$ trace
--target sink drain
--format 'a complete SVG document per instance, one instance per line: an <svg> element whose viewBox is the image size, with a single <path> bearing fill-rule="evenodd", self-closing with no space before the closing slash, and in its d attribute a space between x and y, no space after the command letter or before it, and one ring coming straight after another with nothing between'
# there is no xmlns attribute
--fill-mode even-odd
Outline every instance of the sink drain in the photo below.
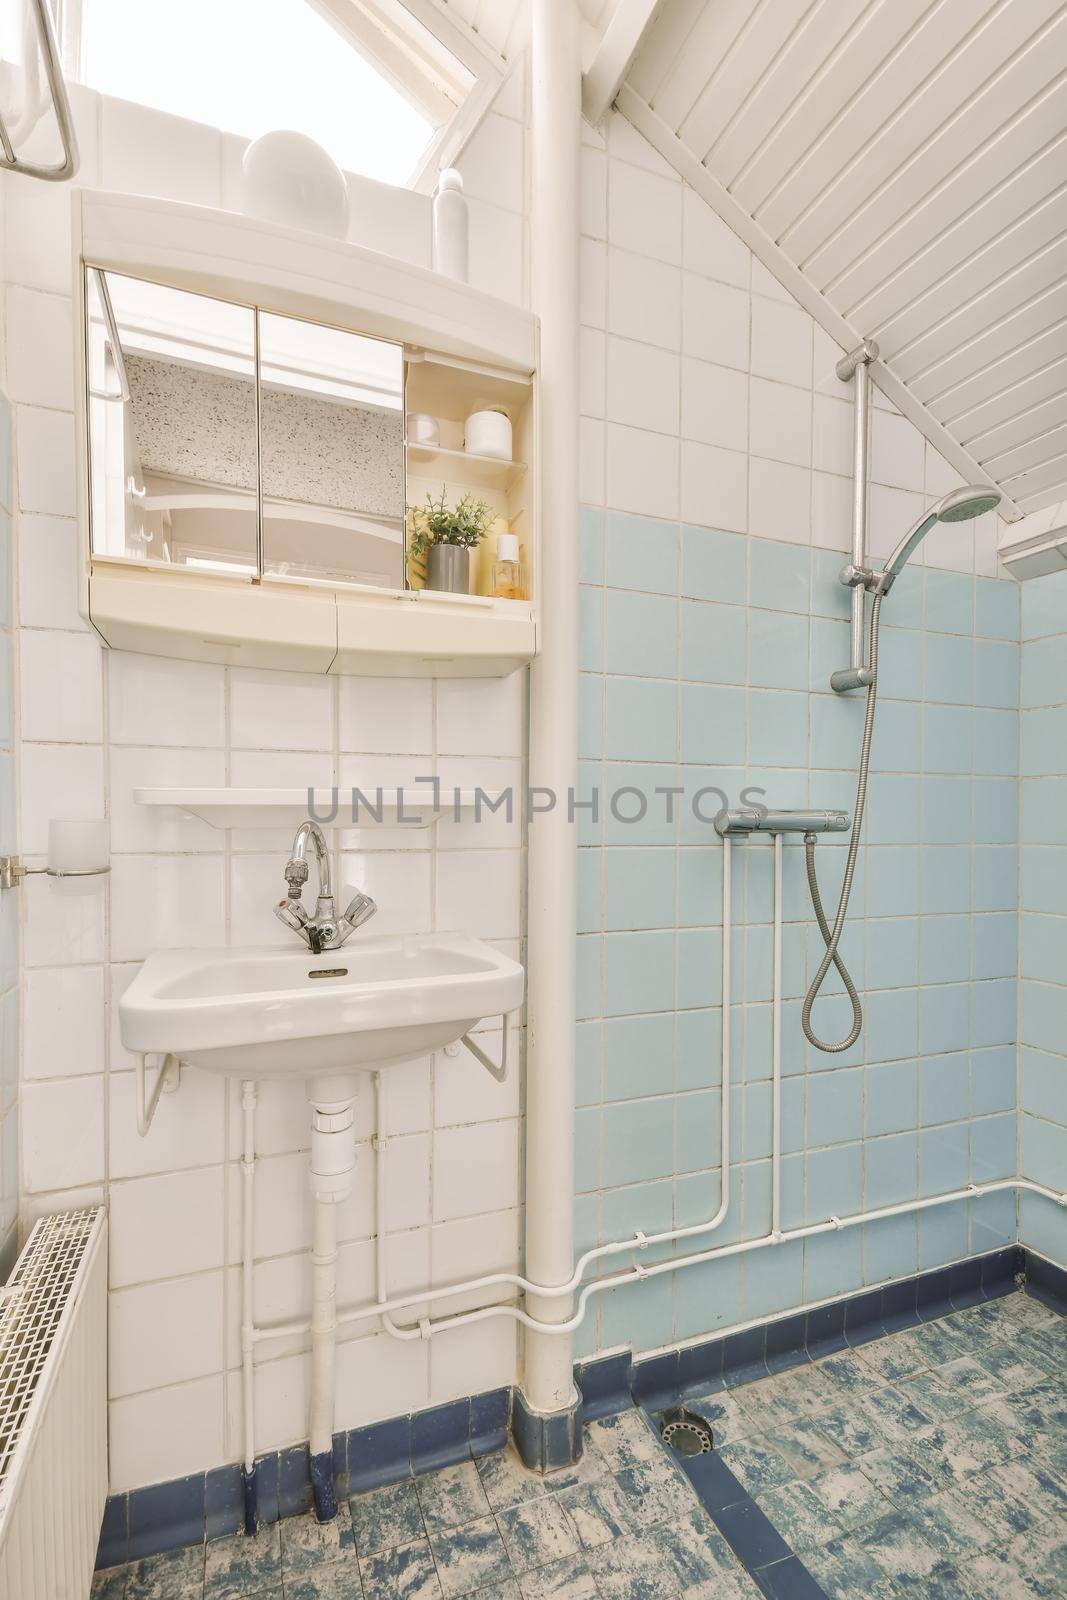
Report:
<svg viewBox="0 0 1067 1600"><path fill-rule="evenodd" d="M690 1457L709 1452L713 1449L713 1437L711 1428L702 1418L682 1408L662 1413L661 1422L661 1437L666 1445L681 1455Z"/></svg>

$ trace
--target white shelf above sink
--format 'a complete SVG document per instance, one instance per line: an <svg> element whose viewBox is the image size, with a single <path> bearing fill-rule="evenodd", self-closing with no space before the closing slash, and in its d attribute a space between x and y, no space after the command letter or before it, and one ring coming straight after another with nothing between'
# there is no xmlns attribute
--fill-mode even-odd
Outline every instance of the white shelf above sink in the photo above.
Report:
<svg viewBox="0 0 1067 1600"><path fill-rule="evenodd" d="M133 793L137 805L177 808L217 828L295 828L310 815L308 788L235 788L135 787ZM340 785L336 792L337 819L320 823L324 827L429 827L444 817L475 811L477 791L443 787L436 805L431 784L405 786L399 807L395 787L382 786L382 799L379 811L375 786L362 789L365 800L358 805L358 820L352 821L352 789ZM312 790L312 806L319 821L333 809L335 791L327 786ZM487 809L499 798L496 792L481 791L480 802Z"/></svg>

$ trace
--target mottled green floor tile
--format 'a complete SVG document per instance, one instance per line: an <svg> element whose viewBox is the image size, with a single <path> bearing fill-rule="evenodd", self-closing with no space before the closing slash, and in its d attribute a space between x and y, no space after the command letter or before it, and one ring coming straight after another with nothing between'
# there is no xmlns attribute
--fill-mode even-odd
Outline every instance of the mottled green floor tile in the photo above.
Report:
<svg viewBox="0 0 1067 1600"><path fill-rule="evenodd" d="M886 1444L884 1434L877 1428L869 1417L853 1409L862 1396L857 1396L855 1400L822 1415L817 1420L817 1426L842 1452L846 1458L855 1459L872 1451L883 1449Z"/></svg>
<svg viewBox="0 0 1067 1600"><path fill-rule="evenodd" d="M1042 1463L1015 1459L990 1470L988 1478L1003 1488L1008 1496L1020 1500L1032 1510L1039 1519L1054 1519L1067 1515L1067 1485L1054 1474L1048 1471Z"/></svg>
<svg viewBox="0 0 1067 1600"><path fill-rule="evenodd" d="M122 1565L98 1571L94 1574L91 1589L90 1600L124 1600L129 1567Z"/></svg>
<svg viewBox="0 0 1067 1600"><path fill-rule="evenodd" d="M356 1542L350 1517L339 1515L327 1523L319 1523L313 1513L284 1519L280 1524L282 1569L284 1580L317 1565L340 1561L355 1562Z"/></svg>
<svg viewBox="0 0 1067 1600"><path fill-rule="evenodd" d="M1011 1493L989 1473L981 1473L961 1483L951 1492L953 1500L961 1501L973 1516L979 1518L988 1530L990 1536L979 1541L983 1546L1007 1542L1030 1530L1042 1515L1023 1499Z"/></svg>
<svg viewBox="0 0 1067 1600"><path fill-rule="evenodd" d="M797 1475L792 1467L778 1451L764 1438L756 1436L724 1447L719 1453L723 1462L751 1495L756 1496L793 1478Z"/></svg>
<svg viewBox="0 0 1067 1600"><path fill-rule="evenodd" d="M900 1380L896 1387L901 1394L933 1421L944 1421L958 1415L971 1406L970 1400L955 1388L942 1382L940 1372L934 1368Z"/></svg>
<svg viewBox="0 0 1067 1600"><path fill-rule="evenodd" d="M441 1600L441 1588L434 1560L427 1539L423 1539L363 1558L359 1562L365 1600Z"/></svg>
<svg viewBox="0 0 1067 1600"><path fill-rule="evenodd" d="M476 1466L490 1507L495 1511L543 1496L547 1491L545 1478L525 1467L513 1446L509 1445L506 1450L480 1459Z"/></svg>
<svg viewBox="0 0 1067 1600"><path fill-rule="evenodd" d="M282 1589L280 1529L277 1523L262 1529L252 1537L241 1534L209 1542L206 1547L205 1576L205 1600L248 1600L248 1596L281 1596Z"/></svg>
<svg viewBox="0 0 1067 1600"><path fill-rule="evenodd" d="M584 1431L582 1455L577 1462L544 1475L545 1492L558 1494L572 1487L597 1481L610 1474L612 1470L595 1437L591 1436L588 1429ZM654 1448L659 1449L658 1439L653 1439Z"/></svg>
<svg viewBox="0 0 1067 1600"><path fill-rule="evenodd" d="M200 1598L205 1580L205 1547L200 1545L157 1554L131 1563L127 1569L125 1600L186 1600L186 1596Z"/></svg>
<svg viewBox="0 0 1067 1600"><path fill-rule="evenodd" d="M887 1575L853 1537L847 1536L806 1554L804 1563L831 1600L898 1600L898 1592Z"/></svg>
<svg viewBox="0 0 1067 1600"><path fill-rule="evenodd" d="M885 1449L860 1457L855 1463L874 1486L898 1507L907 1507L916 1501L953 1487L956 1481L951 1471L940 1466L933 1460L928 1468L904 1452Z"/></svg>
<svg viewBox="0 0 1067 1600"><path fill-rule="evenodd" d="M684 1405L707 1422L712 1428L715 1449L759 1431L751 1418L732 1394L720 1392L711 1395L686 1397Z"/></svg>
<svg viewBox="0 0 1067 1600"><path fill-rule="evenodd" d="M491 1517L430 1536L430 1545L445 1598L466 1595L511 1576L511 1569L503 1542L495 1520Z"/></svg>
<svg viewBox="0 0 1067 1600"><path fill-rule="evenodd" d="M997 1342L978 1345L972 1352L973 1359L995 1378L1007 1393L1042 1380L1046 1375L1045 1371L1029 1359L1015 1342Z"/></svg>
<svg viewBox="0 0 1067 1600"><path fill-rule="evenodd" d="M868 1553L899 1588L920 1584L945 1563L945 1553L925 1537L912 1518L904 1512L894 1511L857 1532L856 1536Z"/></svg>
<svg viewBox="0 0 1067 1600"><path fill-rule="evenodd" d="M1047 1572L1038 1565L1043 1552L1036 1551L1027 1538L1023 1537L1005 1546L981 1553L968 1566L967 1573L976 1600L1064 1600L1063 1568Z"/></svg>
<svg viewBox="0 0 1067 1600"><path fill-rule="evenodd" d="M892 1509L886 1497L863 1472L857 1463L851 1462L806 1480L807 1489L831 1515L837 1519L845 1531L866 1522L870 1522Z"/></svg>
<svg viewBox="0 0 1067 1600"><path fill-rule="evenodd" d="M733 1391L738 1403L751 1421L756 1432L768 1432L827 1410L840 1401L840 1390L811 1363L744 1386Z"/></svg>
<svg viewBox="0 0 1067 1600"><path fill-rule="evenodd" d="M927 1360L928 1365L941 1365L968 1354L974 1341L973 1336L959 1331L943 1320L934 1320L910 1331L915 1347Z"/></svg>
<svg viewBox="0 0 1067 1600"><path fill-rule="evenodd" d="M811 1477L843 1463L847 1457L820 1426L821 1419L800 1419L787 1429L772 1429L764 1436L767 1443L782 1456L797 1477Z"/></svg>
<svg viewBox="0 0 1067 1600"><path fill-rule="evenodd" d="M863 1360L860 1352L851 1350L820 1359L815 1369L830 1381L830 1393L837 1395L826 1409L833 1409L856 1395L867 1393L884 1386L887 1380L883 1373L875 1370Z"/></svg>
<svg viewBox="0 0 1067 1600"><path fill-rule="evenodd" d="M473 1462L466 1462L415 1480L426 1532L432 1534L459 1527L485 1517L491 1511L477 1468Z"/></svg>
<svg viewBox="0 0 1067 1600"><path fill-rule="evenodd" d="M613 1475L593 1483L565 1491L559 1498L574 1526L583 1548L589 1549L598 1547L637 1530L638 1524L634 1493L627 1493Z"/></svg>
<svg viewBox="0 0 1067 1600"><path fill-rule="evenodd" d="M643 1413L634 1407L615 1416L600 1419L588 1425L587 1433L593 1445L609 1469L614 1472L627 1467L659 1461L663 1454L663 1447Z"/></svg>
<svg viewBox="0 0 1067 1600"><path fill-rule="evenodd" d="M875 1374L888 1383L928 1368L931 1364L929 1359L916 1343L914 1329L862 1345L856 1352L857 1357Z"/></svg>
<svg viewBox="0 0 1067 1600"><path fill-rule="evenodd" d="M857 1397L854 1402L857 1413L867 1419L887 1443L906 1440L935 1419L914 1401L891 1385L872 1393Z"/></svg>
<svg viewBox="0 0 1067 1600"><path fill-rule="evenodd" d="M410 1480L380 1488L352 1498L349 1507L358 1556L365 1556L412 1542L422 1537L424 1530L421 1510L415 1482Z"/></svg>
<svg viewBox="0 0 1067 1600"><path fill-rule="evenodd" d="M682 1594L688 1596L703 1592L711 1593L723 1580L734 1576L739 1566L737 1559L706 1513L700 1508L695 1508L685 1516L672 1523L662 1524L653 1531L652 1542L660 1551L665 1566L674 1576Z"/></svg>
<svg viewBox="0 0 1067 1600"><path fill-rule="evenodd" d="M362 1600L362 1589L358 1562L354 1556L350 1562L334 1562L283 1577L284 1600ZM258 1600L251 1595L247 1600Z"/></svg>
<svg viewBox="0 0 1067 1600"><path fill-rule="evenodd" d="M561 1501L554 1496L547 1496L506 1510L497 1515L497 1523L513 1568L519 1574L533 1568L547 1566L579 1553L581 1546L576 1529Z"/></svg>
<svg viewBox="0 0 1067 1600"><path fill-rule="evenodd" d="M580 1556L571 1556L553 1564L524 1574L519 1584L523 1600L597 1600L596 1585L584 1558ZM477 1600L485 1600L481 1593ZM495 1590L486 1593L496 1594Z"/></svg>
<svg viewBox="0 0 1067 1600"><path fill-rule="evenodd" d="M768 1491L759 1497L759 1504L774 1527L794 1551L801 1552L823 1545L840 1536L844 1530L840 1519L830 1512L804 1481L796 1480ZM882 1509L889 1509L884 1499L880 1497Z"/></svg>
<svg viewBox="0 0 1067 1600"><path fill-rule="evenodd" d="M629 1502L633 1519L639 1528L646 1528L656 1523L675 1519L686 1514L695 1505L695 1495L688 1479L671 1469L665 1473L658 1462L625 1468L616 1475L619 1486Z"/></svg>
<svg viewBox="0 0 1067 1600"><path fill-rule="evenodd" d="M626 1537L589 1554L588 1562L602 1600L671 1600L681 1592L674 1571L665 1565L660 1545L651 1531Z"/></svg>

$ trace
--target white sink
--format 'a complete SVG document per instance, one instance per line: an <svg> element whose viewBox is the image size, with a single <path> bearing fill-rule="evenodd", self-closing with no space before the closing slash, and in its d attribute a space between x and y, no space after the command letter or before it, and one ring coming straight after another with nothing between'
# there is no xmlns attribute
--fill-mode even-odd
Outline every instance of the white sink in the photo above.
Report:
<svg viewBox="0 0 1067 1600"><path fill-rule="evenodd" d="M159 951L147 959L119 1002L121 1036L124 1046L134 1052L169 1054L194 1067L240 1077L301 1077L318 1080L346 1077L416 1058L458 1040L479 1020L513 1011L523 1001L523 967L490 946L464 934L356 938L347 946L315 956L303 948L220 949Z"/></svg>

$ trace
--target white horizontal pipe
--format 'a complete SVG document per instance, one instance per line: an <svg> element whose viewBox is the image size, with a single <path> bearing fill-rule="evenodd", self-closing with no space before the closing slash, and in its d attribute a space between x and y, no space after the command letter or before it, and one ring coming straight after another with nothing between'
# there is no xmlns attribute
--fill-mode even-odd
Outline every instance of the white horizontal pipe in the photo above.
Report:
<svg viewBox="0 0 1067 1600"><path fill-rule="evenodd" d="M962 1200L972 1200L991 1193L1013 1190L1031 1192L1067 1208L1067 1192L1058 1192L1024 1178L1016 1177L971 1185L941 1195L904 1202L823 1222L668 1260L598 1280L586 1286L581 1293L578 1310L567 1329L558 1324L561 1331L573 1331L581 1322L589 1296L606 1290L712 1260L919 1211ZM435 1299L465 1293L506 1282L524 1288L526 1281L514 1274L498 1274L491 1277L399 1297L353 1309L337 1311L339 1327L387 1312L392 1313ZM524 1323L527 1315L515 1306L497 1305L439 1320L428 1327L429 1332L442 1331L502 1314ZM310 1325L305 1321L257 1328L256 1338L262 1340L307 1334ZM556 1296L571 1292L570 1288L535 1286L541 1296ZM630 1248L640 1248L641 1240L636 1237ZM423 1336L421 1327L414 1336Z"/></svg>

